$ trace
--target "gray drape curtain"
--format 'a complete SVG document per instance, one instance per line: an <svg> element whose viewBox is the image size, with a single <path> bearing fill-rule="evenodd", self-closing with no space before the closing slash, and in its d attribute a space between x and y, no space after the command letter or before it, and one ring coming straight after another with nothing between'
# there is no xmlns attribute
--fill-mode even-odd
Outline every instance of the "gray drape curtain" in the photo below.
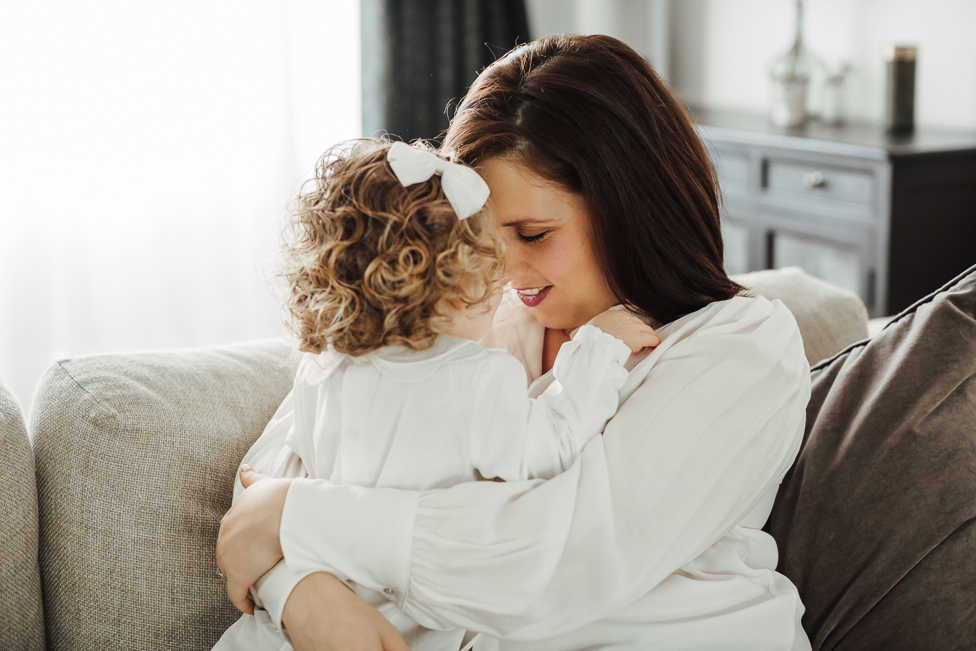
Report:
<svg viewBox="0 0 976 651"><path fill-rule="evenodd" d="M517 44L530 40L524 0L361 0L362 21L363 131L368 137L384 133L409 142L418 138L439 141L458 102L482 69Z"/></svg>

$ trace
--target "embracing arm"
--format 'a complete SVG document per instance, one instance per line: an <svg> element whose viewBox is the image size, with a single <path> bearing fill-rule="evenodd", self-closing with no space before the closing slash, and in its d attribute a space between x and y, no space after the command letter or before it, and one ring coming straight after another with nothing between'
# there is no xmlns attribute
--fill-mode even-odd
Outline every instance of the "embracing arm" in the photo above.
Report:
<svg viewBox="0 0 976 651"><path fill-rule="evenodd" d="M252 445L242 460L242 468L254 467L265 476L272 478L294 478L307 476L300 458L284 443L294 422L294 391L288 393L259 438ZM255 604L266 609L279 627L285 602L296 585L307 573L297 573L290 571L283 561L279 561L259 578L251 590L247 592L247 586L237 586L233 578L228 579L228 593L235 605L245 612L251 612ZM237 504L245 489L245 483L241 478L249 473L239 472L235 476L232 506ZM220 556L227 547L227 540L230 530L222 523L221 534L218 540L218 552ZM251 478L246 482L249 486L259 474L250 472ZM279 490L283 496L288 487L280 486ZM263 484L261 489L267 489L268 484ZM236 573L228 573L232 578Z"/></svg>
<svg viewBox="0 0 976 651"><path fill-rule="evenodd" d="M489 358L487 366L477 374L481 385L474 389L478 407L473 415L470 434L472 463L484 477L509 481L553 477L569 468L589 441L601 432L618 407L618 392L628 377L624 365L631 353L631 348L619 339L593 326L583 326L573 339L562 346L553 369L555 380L538 399L526 397L523 366L515 358L500 352Z"/></svg>
<svg viewBox="0 0 976 651"><path fill-rule="evenodd" d="M395 627L373 607L358 597L344 584L330 573L316 572L306 577L296 585L285 610L284 622L289 632L291 644L296 651L324 650L347 651L411 651Z"/></svg>
<svg viewBox="0 0 976 651"><path fill-rule="evenodd" d="M294 572L282 560L277 538L278 524L267 524L248 530L242 519L265 516L274 520L280 513L290 482L288 478L303 477L307 474L301 461L285 442L295 420L294 391L286 397L261 436L252 446L242 461L244 465L235 480L234 505L222 522L217 548L218 566L224 569L228 582L228 592L237 606L246 612L255 605L248 599L248 571L245 567L254 554L271 558L257 573L260 577L250 590L257 604L265 608L279 629L285 630L295 651L319 649L378 651L410 651L394 626L329 572L309 570ZM234 536L234 530L244 530L243 536ZM269 474L263 474L254 470L251 465ZM271 538L262 542L262 536Z"/></svg>
<svg viewBox="0 0 976 651"><path fill-rule="evenodd" d="M532 639L558 634L603 617L639 597L707 549L737 524L786 472L798 448L809 389L809 372L795 325L783 306L740 300L694 332L693 322L676 326L641 366L650 370L639 387L624 386L625 401L600 437L587 446L573 468L549 481L468 483L425 493L333 486L321 481L295 480L282 512L281 545L289 565L300 570L329 566L365 587L383 591L421 624L436 627L458 626L511 639Z"/></svg>

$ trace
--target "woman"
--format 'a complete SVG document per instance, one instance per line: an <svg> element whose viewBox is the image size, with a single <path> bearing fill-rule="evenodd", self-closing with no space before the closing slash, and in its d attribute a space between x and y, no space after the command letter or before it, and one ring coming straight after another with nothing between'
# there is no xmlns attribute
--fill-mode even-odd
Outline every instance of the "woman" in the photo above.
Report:
<svg viewBox="0 0 976 651"><path fill-rule="evenodd" d="M810 378L796 324L783 305L748 296L724 274L717 188L711 163L685 111L645 61L623 43L608 37L559 36L521 46L482 72L462 102L448 132L444 147L482 173L505 244L512 296L500 307L489 342L523 359L533 396L546 388L555 354L574 329L607 308L621 303L652 324L663 342L651 353L631 357L617 413L568 471L548 481L471 483L429 492L354 489L308 480L266 479L244 472L245 494L223 521L217 557L234 603L247 610L247 588L283 556L292 575L281 600L284 622L298 650L346 635L363 648L402 648L400 640L331 575L384 592L407 613L426 626L483 632L474 649L810 648L800 625L802 606L793 584L776 572L776 542L762 530L781 480L799 449ZM272 427L255 448L274 449Z"/></svg>

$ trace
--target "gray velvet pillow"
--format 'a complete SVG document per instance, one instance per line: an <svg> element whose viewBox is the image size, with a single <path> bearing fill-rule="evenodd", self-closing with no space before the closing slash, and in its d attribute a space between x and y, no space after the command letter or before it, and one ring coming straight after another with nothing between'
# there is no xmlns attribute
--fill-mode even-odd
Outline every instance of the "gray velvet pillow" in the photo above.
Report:
<svg viewBox="0 0 976 651"><path fill-rule="evenodd" d="M0 649L31 651L44 649L44 636L41 589L38 561L38 519L33 457L20 407L7 386L0 382L0 511L3 515L3 522L0 528L0 608Z"/></svg>
<svg viewBox="0 0 976 651"><path fill-rule="evenodd" d="M796 464L784 481L766 529L778 540L781 556L779 569L796 583L807 609L803 621L815 649L976 649L976 266L935 293L906 310L871 340L861 342L814 367L805 439Z"/></svg>
<svg viewBox="0 0 976 651"><path fill-rule="evenodd" d="M229 506L236 467L292 385L292 370L283 366L288 350L284 341L261 341L231 346L179 351L86 357L58 362L46 373L35 401L31 425L36 457L40 523L40 559L42 568L48 649L77 651L118 649L209 649L238 615L216 573L214 547L220 518Z"/></svg>

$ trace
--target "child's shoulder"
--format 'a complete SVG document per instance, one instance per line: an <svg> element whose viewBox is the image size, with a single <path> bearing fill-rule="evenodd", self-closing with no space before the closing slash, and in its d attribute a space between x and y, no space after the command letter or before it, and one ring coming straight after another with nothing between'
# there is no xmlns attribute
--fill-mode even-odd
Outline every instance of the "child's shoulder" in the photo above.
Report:
<svg viewBox="0 0 976 651"><path fill-rule="evenodd" d="M506 350L500 347L480 347L482 351L481 359L486 363L505 367L522 368L522 363L514 356Z"/></svg>
<svg viewBox="0 0 976 651"><path fill-rule="evenodd" d="M448 335L439 335L431 347L421 350L415 350L402 346L387 346L365 356L363 359L385 376L395 379L410 381L423 380L450 366L478 364L485 359L485 350L473 341Z"/></svg>
<svg viewBox="0 0 976 651"><path fill-rule="evenodd" d="M295 375L295 384L319 385L336 371L346 356L330 350L326 350L318 354L303 352L299 357Z"/></svg>
<svg viewBox="0 0 976 651"><path fill-rule="evenodd" d="M478 366L477 373L480 380L488 384L497 383L504 383L525 388L528 383L526 370L521 361L507 351L501 348L481 348L481 353L478 358Z"/></svg>

